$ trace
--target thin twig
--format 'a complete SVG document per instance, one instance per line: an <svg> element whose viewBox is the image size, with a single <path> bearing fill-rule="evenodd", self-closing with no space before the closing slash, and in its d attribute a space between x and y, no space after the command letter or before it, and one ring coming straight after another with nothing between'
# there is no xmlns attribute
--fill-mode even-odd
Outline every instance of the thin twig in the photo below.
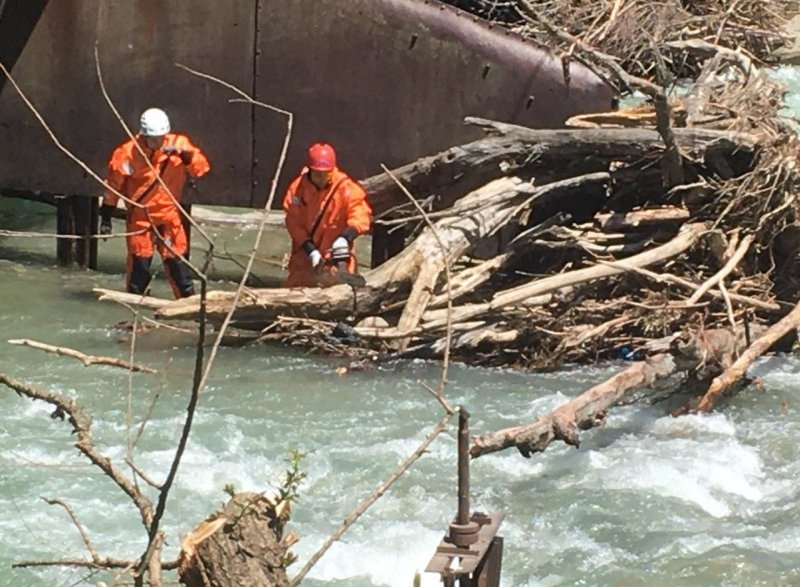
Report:
<svg viewBox="0 0 800 587"><path fill-rule="evenodd" d="M83 411L74 399L42 388L29 385L0 372L0 383L20 394L34 400L44 401L54 406L55 410L50 417L62 419L67 415L77 437L76 448L109 477L129 496L138 509L145 527L149 526L153 518L152 504L131 482L123 472L114 465L110 459L106 457L97 450L92 441L91 420Z"/></svg>
<svg viewBox="0 0 800 587"><path fill-rule="evenodd" d="M365 500L357 508L322 545L312 556L302 569L291 581L291 586L297 586L325 553L361 516L374 503L414 464L426 451L428 447L437 436L446 429L447 425L456 412L445 414L415 451L397 468L387 480L383 483Z"/></svg>
<svg viewBox="0 0 800 587"><path fill-rule="evenodd" d="M710 290L719 283L721 283L737 266L749 249L754 239L754 235L747 235L739 245L735 252L723 267L710 278L703 283L689 299L686 303L693 304L697 302Z"/></svg>
<svg viewBox="0 0 800 587"><path fill-rule="evenodd" d="M396 184L418 211L431 231L441 251L445 269L447 300L446 313L447 311L445 346L443 357L443 364L439 386L437 390L437 398L448 413L454 413L452 408L446 402L443 395L447 380L450 358L450 350L452 339L452 283L450 263L447 255L447 251L433 223L425 211L410 192L386 166L381 164L382 169Z"/></svg>
<svg viewBox="0 0 800 587"><path fill-rule="evenodd" d="M294 117L292 113L253 99L248 94L231 84L208 74L203 73L176 62L176 66L195 76L215 82L231 90L252 105L263 107L286 117L287 121L286 132L277 166L272 181L269 194L259 223L255 241L244 272L237 288L230 308L223 321L209 355L205 371L199 383L199 390L203 389L215 360L224 335L231 321L253 266L263 233L265 229L277 188L277 184L285 161L292 134Z"/></svg>
<svg viewBox="0 0 800 587"><path fill-rule="evenodd" d="M73 508L63 500L56 498L51 499L43 496L39 497L50 505L60 505L66 510L69 516L78 530L83 541L92 558L92 562L99 563L101 558L95 549L85 528L80 522Z"/></svg>
<svg viewBox="0 0 800 587"><path fill-rule="evenodd" d="M149 485L154 488L158 490L163 490L163 485L150 478L150 477L134 464L133 460L126 458L125 461L128 466L133 470L136 475L142 479Z"/></svg>

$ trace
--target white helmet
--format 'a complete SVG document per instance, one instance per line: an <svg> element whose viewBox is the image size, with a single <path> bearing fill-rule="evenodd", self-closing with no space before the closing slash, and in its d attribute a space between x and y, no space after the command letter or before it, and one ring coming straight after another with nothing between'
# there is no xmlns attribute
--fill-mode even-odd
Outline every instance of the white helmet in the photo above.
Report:
<svg viewBox="0 0 800 587"><path fill-rule="evenodd" d="M168 116L163 110L156 108L150 108L141 115L140 124L140 132L143 136L154 137L163 136L170 132L170 124Z"/></svg>

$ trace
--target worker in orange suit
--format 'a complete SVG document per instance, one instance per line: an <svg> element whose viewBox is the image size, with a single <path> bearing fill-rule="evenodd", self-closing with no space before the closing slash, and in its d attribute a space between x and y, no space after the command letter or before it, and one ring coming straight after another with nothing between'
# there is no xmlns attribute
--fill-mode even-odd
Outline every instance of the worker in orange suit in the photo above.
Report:
<svg viewBox="0 0 800 587"><path fill-rule="evenodd" d="M185 135L171 132L169 117L162 109L150 108L141 115L139 132L134 139L124 142L113 151L108 166L107 185L127 197L126 237L127 253L126 291L143 295L147 293L151 279L150 269L155 249L160 253L168 281L176 299L195 294L190 271L181 257L187 254L188 242L182 219L180 201L187 176L201 177L211 169L207 157ZM101 218L100 235L112 234L111 218L119 198L111 189L106 189L100 211Z"/></svg>
<svg viewBox="0 0 800 587"><path fill-rule="evenodd" d="M292 241L291 256L288 265L287 287L329 285L339 282L337 272L344 268L349 275L357 273L357 262L352 248L356 237L369 231L372 212L363 189L358 183L337 167L335 151L331 145L324 143L315 143L307 151L307 164L289 186L283 201L286 226Z"/></svg>

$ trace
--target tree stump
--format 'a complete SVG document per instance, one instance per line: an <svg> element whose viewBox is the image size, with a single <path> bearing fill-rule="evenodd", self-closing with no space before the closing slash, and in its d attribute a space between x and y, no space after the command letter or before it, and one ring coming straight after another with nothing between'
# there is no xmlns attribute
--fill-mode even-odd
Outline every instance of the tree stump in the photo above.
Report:
<svg viewBox="0 0 800 587"><path fill-rule="evenodd" d="M287 553L293 540L283 540L282 531L284 520L276 510L275 504L265 496L253 493L237 493L222 510L201 524L184 539L179 559L179 582L189 587L281 587L290 585L285 567L291 556Z"/></svg>

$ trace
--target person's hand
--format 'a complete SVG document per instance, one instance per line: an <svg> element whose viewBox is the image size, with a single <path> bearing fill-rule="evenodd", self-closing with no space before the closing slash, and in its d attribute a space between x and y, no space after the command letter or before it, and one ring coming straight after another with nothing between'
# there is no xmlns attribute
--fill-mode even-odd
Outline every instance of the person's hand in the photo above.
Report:
<svg viewBox="0 0 800 587"><path fill-rule="evenodd" d="M179 156L183 164L188 166L192 161L193 157L193 151L183 150L179 152Z"/></svg>
<svg viewBox="0 0 800 587"><path fill-rule="evenodd" d="M99 233L101 235L112 235L112 227L110 219L103 219L100 224Z"/></svg>
<svg viewBox="0 0 800 587"><path fill-rule="evenodd" d="M180 158L182 163L185 165L189 165L193 158L193 151L183 150L178 148L172 145L169 145L162 148L162 151L169 156L176 155Z"/></svg>
<svg viewBox="0 0 800 587"><path fill-rule="evenodd" d="M349 243L346 238L340 236L333 242L331 250L331 257L334 262L348 261L350 256Z"/></svg>
<svg viewBox="0 0 800 587"><path fill-rule="evenodd" d="M312 267L315 268L321 263L322 259L322 254L317 250L315 249L308 253L308 256L311 262Z"/></svg>

